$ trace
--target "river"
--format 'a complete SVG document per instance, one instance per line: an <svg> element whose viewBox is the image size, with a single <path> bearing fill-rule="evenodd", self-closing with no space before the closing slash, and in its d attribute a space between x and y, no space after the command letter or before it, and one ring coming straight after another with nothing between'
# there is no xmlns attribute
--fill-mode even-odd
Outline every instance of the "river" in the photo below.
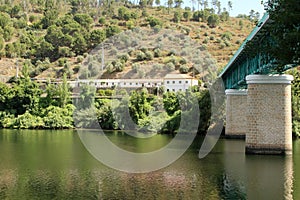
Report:
<svg viewBox="0 0 300 200"><path fill-rule="evenodd" d="M121 172L110 168L97 161L85 148L75 130L56 131L34 130L0 130L0 199L114 199L197 199L296 199L300 199L300 141L294 141L294 151L292 156L269 156L245 155L244 150L245 141L241 140L230 140L220 139L211 153L203 159L198 159L198 152L203 138L197 137L182 157L168 167L149 173L136 174ZM164 135L157 135L147 139L137 139L120 132L106 132L107 137L121 148L134 152L147 152L161 148L172 140L172 136Z"/></svg>

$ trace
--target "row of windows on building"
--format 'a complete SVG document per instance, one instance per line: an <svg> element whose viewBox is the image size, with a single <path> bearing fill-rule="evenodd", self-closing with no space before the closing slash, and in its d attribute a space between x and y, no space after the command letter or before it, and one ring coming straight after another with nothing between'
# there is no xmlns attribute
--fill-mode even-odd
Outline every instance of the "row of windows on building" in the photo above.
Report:
<svg viewBox="0 0 300 200"><path fill-rule="evenodd" d="M185 80L187 81L178 81L177 80L178 84L186 83L184 84L189 84L189 81ZM170 83L175 84L176 84L176 81L166 81L167 84L172 84Z"/></svg>

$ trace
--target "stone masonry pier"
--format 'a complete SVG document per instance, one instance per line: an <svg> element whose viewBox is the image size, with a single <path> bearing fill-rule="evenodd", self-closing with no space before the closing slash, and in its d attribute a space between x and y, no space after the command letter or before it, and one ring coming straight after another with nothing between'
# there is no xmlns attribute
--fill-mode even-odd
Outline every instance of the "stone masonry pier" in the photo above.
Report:
<svg viewBox="0 0 300 200"><path fill-rule="evenodd" d="M226 138L245 138L245 135L247 131L247 120L246 116L247 106L247 90L246 90L229 89L225 91L226 97L226 123L225 134Z"/></svg>
<svg viewBox="0 0 300 200"><path fill-rule="evenodd" d="M246 77L247 84L248 84L247 107L247 121L246 144L246 153L251 154L292 154L292 130L291 107L291 82L294 78L290 75L250 75Z"/></svg>

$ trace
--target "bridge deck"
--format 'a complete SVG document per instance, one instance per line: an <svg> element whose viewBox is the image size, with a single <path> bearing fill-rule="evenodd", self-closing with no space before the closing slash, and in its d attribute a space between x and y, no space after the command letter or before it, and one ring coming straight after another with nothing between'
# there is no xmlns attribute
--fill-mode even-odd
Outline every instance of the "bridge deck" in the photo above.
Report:
<svg viewBox="0 0 300 200"><path fill-rule="evenodd" d="M253 56L249 55L246 49L248 42L253 42L260 43L264 41L266 36L264 29L265 24L268 23L269 18L269 14L266 13L240 47L223 70L219 76L219 78L222 78L226 89L242 88L246 88L245 78L247 75L254 74L264 74L269 73L272 69L271 62L272 64L272 59L262 52L260 52Z"/></svg>

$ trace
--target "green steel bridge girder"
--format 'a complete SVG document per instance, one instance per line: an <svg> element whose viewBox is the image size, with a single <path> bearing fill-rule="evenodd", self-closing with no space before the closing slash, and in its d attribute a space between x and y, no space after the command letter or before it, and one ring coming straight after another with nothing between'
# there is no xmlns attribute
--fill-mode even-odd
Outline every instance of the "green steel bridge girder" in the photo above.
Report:
<svg viewBox="0 0 300 200"><path fill-rule="evenodd" d="M271 41L270 37L265 29L268 25L269 21L269 15L267 12L263 17L258 23L258 24L243 43L223 70L219 76L223 81L225 89L242 89L247 88L246 79L246 75L259 74L272 74L277 73L276 69L277 67L275 58L272 58L267 54L265 52L255 51L255 49L251 49L251 54L245 47L250 41L258 45L253 45L256 46L263 45ZM286 65L283 71L287 70L296 66L292 65Z"/></svg>
<svg viewBox="0 0 300 200"><path fill-rule="evenodd" d="M246 77L247 75L256 74L271 74L275 72L276 64L275 65L275 60L271 58L268 55L261 53L253 57L248 57L241 59L240 59L233 64L230 69L227 70L222 76L223 81L226 89L237 89L246 88L247 86L246 81Z"/></svg>

